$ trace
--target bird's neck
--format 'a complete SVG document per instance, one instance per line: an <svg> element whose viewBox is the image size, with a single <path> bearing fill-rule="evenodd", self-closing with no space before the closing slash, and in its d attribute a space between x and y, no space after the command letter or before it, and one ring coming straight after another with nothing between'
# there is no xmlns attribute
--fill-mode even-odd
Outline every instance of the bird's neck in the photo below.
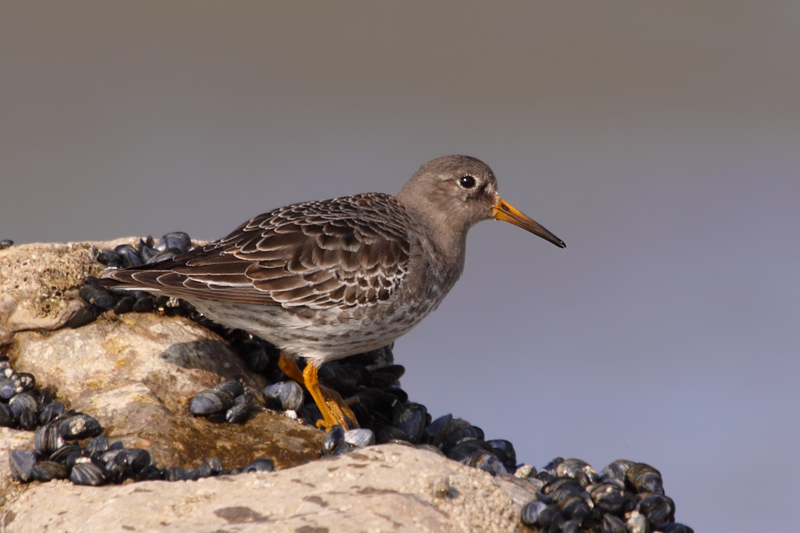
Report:
<svg viewBox="0 0 800 533"><path fill-rule="evenodd" d="M430 209L415 209L407 205L405 207L416 223L420 226L421 234L425 239L425 245L433 249L436 253L432 254L433 258L443 259L443 265L431 265L435 268L443 268L447 266L458 269L459 275L463 264L465 251L467 228L457 228L453 226L453 219L446 212Z"/></svg>

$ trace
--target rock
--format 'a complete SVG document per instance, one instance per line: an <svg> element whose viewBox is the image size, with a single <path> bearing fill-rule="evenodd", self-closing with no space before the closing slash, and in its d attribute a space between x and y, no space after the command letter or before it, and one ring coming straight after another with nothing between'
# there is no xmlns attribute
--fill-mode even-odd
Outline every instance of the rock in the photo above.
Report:
<svg viewBox="0 0 800 533"><path fill-rule="evenodd" d="M147 448L159 465L179 465L190 467L216 454L227 467L243 466L255 459L266 456L273 457L280 466L294 465L318 456L322 436L319 431L270 412L259 413L244 427L229 427L193 417L188 412L189 402L194 395L231 376L249 374L243 362L217 335L183 317L163 317L150 313L134 313L118 316L108 312L95 322L78 329L63 329L52 332L18 332L8 354L16 370L34 373L39 382L57 388L59 399L67 399L72 409L85 412L98 420L111 440L122 440L126 447Z"/></svg>
<svg viewBox="0 0 800 533"><path fill-rule="evenodd" d="M94 250L99 247L110 247L136 241L131 238L104 243L28 244L15 246L0 251L0 345L10 342L14 333L26 330L52 330L62 326L73 312L84 304L77 299L77 291L87 275L98 275L104 267L94 261Z"/></svg>
<svg viewBox="0 0 800 533"><path fill-rule="evenodd" d="M332 457L275 473L263 472L203 479L192 482L147 482L98 488L76 486L65 482L36 483L22 498L5 506L7 533L27 531L83 531L87 533L125 530L192 531L204 532L241 530L256 531L396 531L400 532L423 531L452 532L483 531L527 531L519 522L521 505L514 502L532 498L523 488L473 468L463 466L434 453L406 446L384 445L367 448L347 455ZM445 499L434 489L445 478L450 489Z"/></svg>

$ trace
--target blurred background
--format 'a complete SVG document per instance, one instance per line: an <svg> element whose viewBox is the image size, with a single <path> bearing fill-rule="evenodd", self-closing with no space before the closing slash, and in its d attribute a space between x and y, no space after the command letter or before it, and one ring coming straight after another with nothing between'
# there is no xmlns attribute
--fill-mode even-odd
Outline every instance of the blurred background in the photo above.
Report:
<svg viewBox="0 0 800 533"><path fill-rule="evenodd" d="M503 197L567 241L568 249L559 249L508 224L482 223L470 233L465 274L440 309L395 345L396 359L408 369L402 385L436 417L451 412L483 428L488 438L511 439L521 460L540 467L556 456L583 458L599 469L617 457L647 462L662 470L667 494L677 501L677 520L704 532L794 530L800 468L800 281L800 2L536 2L116 2L0 2L0 238L26 242L100 240L181 230L201 239L219 239L249 217L287 203L372 191L396 192L423 161L460 152L482 158L495 169Z"/></svg>

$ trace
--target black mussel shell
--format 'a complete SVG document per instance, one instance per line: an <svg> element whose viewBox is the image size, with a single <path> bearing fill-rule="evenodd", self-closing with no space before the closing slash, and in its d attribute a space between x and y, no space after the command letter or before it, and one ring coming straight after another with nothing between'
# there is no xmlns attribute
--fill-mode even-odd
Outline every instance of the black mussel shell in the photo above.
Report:
<svg viewBox="0 0 800 533"><path fill-rule="evenodd" d="M550 505L537 501L531 501L523 507L521 518L524 524L534 526L538 525L543 531L548 528L554 525L558 528L563 524L565 520L555 505Z"/></svg>
<svg viewBox="0 0 800 533"><path fill-rule="evenodd" d="M174 466L166 469L165 475L165 479L171 482L192 480L194 475L183 468L179 466Z"/></svg>
<svg viewBox="0 0 800 533"><path fill-rule="evenodd" d="M35 377L29 373L20 372L16 374L20 384L21 392L32 390L35 386Z"/></svg>
<svg viewBox="0 0 800 533"><path fill-rule="evenodd" d="M40 413L45 406L55 401L56 401L56 391L54 387L49 386L42 389L38 396L37 400L40 406Z"/></svg>
<svg viewBox="0 0 800 533"><path fill-rule="evenodd" d="M189 408L190 413L196 416L205 416L225 411L233 406L234 402L233 395L226 391L210 389L206 389L192 399Z"/></svg>
<svg viewBox="0 0 800 533"><path fill-rule="evenodd" d="M627 519L626 526L629 533L649 533L650 531L649 524L645 516L635 511L629 515Z"/></svg>
<svg viewBox="0 0 800 533"><path fill-rule="evenodd" d="M95 460L97 465L102 465L104 473L106 479L112 482L120 482L126 477L126 465L123 463L118 463L115 458L124 450L109 450L102 454Z"/></svg>
<svg viewBox="0 0 800 533"><path fill-rule="evenodd" d="M113 310L116 315L121 315L127 313L132 312L137 301L137 297L130 295L126 295L121 298L115 305Z"/></svg>
<svg viewBox="0 0 800 533"><path fill-rule="evenodd" d="M43 406L39 409L39 424L46 424L54 420L60 416L63 415L66 409L64 403L56 401Z"/></svg>
<svg viewBox="0 0 800 533"><path fill-rule="evenodd" d="M423 433L427 419L427 410L424 405L413 403L408 403L394 410L393 425L404 431L408 438L409 443L418 444L422 439Z"/></svg>
<svg viewBox="0 0 800 533"><path fill-rule="evenodd" d="M162 252L171 249L175 249L177 253L185 253L191 249L192 245L190 236L184 232L172 232L165 235L155 243L153 247L157 250Z"/></svg>
<svg viewBox="0 0 800 533"><path fill-rule="evenodd" d="M491 448L482 441L468 441L470 442L465 442L453 448L446 453L447 457L460 463L465 464L475 455L485 452L490 452L484 446Z"/></svg>
<svg viewBox="0 0 800 533"><path fill-rule="evenodd" d="M94 305L103 310L109 310L114 308L117 303L117 299L109 293L109 291L102 287L95 285L87 284L82 286L79 292L79 296L86 302Z"/></svg>
<svg viewBox="0 0 800 533"><path fill-rule="evenodd" d="M373 431L366 428L357 428L345 432L344 438L345 442L355 447L361 448L375 444L376 439Z"/></svg>
<svg viewBox="0 0 800 533"><path fill-rule="evenodd" d="M156 465L150 465L145 467L135 478L136 481L164 480L166 475L166 471L155 466Z"/></svg>
<svg viewBox="0 0 800 533"><path fill-rule="evenodd" d="M13 450L10 454L10 464L12 473L17 480L23 483L29 482L33 480L33 472L38 456L36 452L24 450Z"/></svg>
<svg viewBox="0 0 800 533"><path fill-rule="evenodd" d="M494 439L486 442L493 448L494 455L502 462L506 469L512 472L516 470L517 460L516 452L514 446L510 441L502 439Z"/></svg>
<svg viewBox="0 0 800 533"><path fill-rule="evenodd" d="M7 404L0 403L0 427L12 427L14 424L14 418L13 414Z"/></svg>
<svg viewBox="0 0 800 533"><path fill-rule="evenodd" d="M7 401L17 394L23 391L19 380L17 374L13 374L0 381L0 399Z"/></svg>
<svg viewBox="0 0 800 533"><path fill-rule="evenodd" d="M96 436L102 433L103 429L99 422L91 416L79 413L60 422L58 427L62 435L67 439L82 439Z"/></svg>
<svg viewBox="0 0 800 533"><path fill-rule="evenodd" d="M34 396L29 391L17 394L11 398L8 405L17 424L21 429L32 430L38 426L38 405Z"/></svg>
<svg viewBox="0 0 800 533"><path fill-rule="evenodd" d="M574 518L565 522L561 528L561 533L580 533L584 518Z"/></svg>
<svg viewBox="0 0 800 533"><path fill-rule="evenodd" d="M543 489L543 493L549 495L554 501L559 502L569 496L578 496L588 501L590 498L585 489L575 479L567 477L558 477L549 482Z"/></svg>
<svg viewBox="0 0 800 533"><path fill-rule="evenodd" d="M32 474L34 479L38 481L47 482L56 479L66 479L69 474L68 469L63 465L59 463L51 461L43 461L36 464L33 468Z"/></svg>
<svg viewBox="0 0 800 533"><path fill-rule="evenodd" d="M443 451L447 454L449 450L459 445L464 442L476 440L479 441L483 441L485 437L483 430L476 426L470 426L466 427L458 427L452 430L445 440L442 446Z"/></svg>
<svg viewBox="0 0 800 533"><path fill-rule="evenodd" d="M209 477L212 475L211 471L211 467L208 462L204 461L200 466L195 469L199 478Z"/></svg>
<svg viewBox="0 0 800 533"><path fill-rule="evenodd" d="M91 456L98 456L98 457L108 451L109 445L109 441L106 435L99 435L88 442L84 447L84 452Z"/></svg>
<svg viewBox="0 0 800 533"><path fill-rule="evenodd" d="M159 255L159 251L147 245L147 244L140 240L139 255L142 261L146 264L151 263L155 257Z"/></svg>
<svg viewBox="0 0 800 533"><path fill-rule="evenodd" d="M550 473L555 477L557 477L557 468L559 464L563 463L565 459L561 457L556 457L541 469Z"/></svg>
<svg viewBox="0 0 800 533"><path fill-rule="evenodd" d="M391 387L384 390L383 392L391 398L392 396L396 402L405 403L408 401L408 396L407 392L402 389L398 387Z"/></svg>
<svg viewBox="0 0 800 533"><path fill-rule="evenodd" d="M149 258L146 262L147 264L156 263L174 258L176 256L181 254L180 250L173 248L158 253L154 256Z"/></svg>
<svg viewBox="0 0 800 533"><path fill-rule="evenodd" d="M56 424L46 424L37 431L35 437L35 448L41 457L48 457L57 450L65 445L65 441Z"/></svg>
<svg viewBox="0 0 800 533"><path fill-rule="evenodd" d="M237 397L234 402L234 404L231 408L227 410L225 419L229 423L233 423L238 424L246 422L254 408L254 403L251 395L249 393Z"/></svg>
<svg viewBox="0 0 800 533"><path fill-rule="evenodd" d="M14 241L10 239L2 239L4 240L0 240L0 250L6 249L9 248L14 245Z"/></svg>
<svg viewBox="0 0 800 533"><path fill-rule="evenodd" d="M578 495L569 495L558 501L558 508L562 515L568 520L575 519L582 520L591 514L591 509L585 498Z"/></svg>
<svg viewBox="0 0 800 533"><path fill-rule="evenodd" d="M499 459L493 454L489 452L483 451L483 453L473 455L470 460L466 464L487 472L496 477L498 477L508 473L508 471Z"/></svg>
<svg viewBox="0 0 800 533"><path fill-rule="evenodd" d="M644 515L651 524L658 530L663 524L674 522L675 514L675 504L671 498L657 494L653 494L643 498L639 503L636 509L640 514Z"/></svg>
<svg viewBox="0 0 800 533"><path fill-rule="evenodd" d="M384 444L390 442L399 440L404 441L408 441L408 437L404 431L391 425L382 425L375 429L376 442L379 444Z"/></svg>
<svg viewBox="0 0 800 533"><path fill-rule="evenodd" d="M579 482L583 480L590 482L585 484L581 483L584 486L596 483L599 477L598 473L594 469L590 464L582 460L574 458L570 458L565 460L557 465L556 470L557 477L569 477L579 479ZM583 476L580 475L582 472Z"/></svg>
<svg viewBox="0 0 800 533"><path fill-rule="evenodd" d="M264 374L270 368L270 358L265 347L260 345L256 345L249 349L245 355L245 359L250 370L255 373Z"/></svg>
<svg viewBox="0 0 800 533"><path fill-rule="evenodd" d="M252 462L242 469L242 473L261 472L273 472L275 468L274 463L272 460L264 458L258 459Z"/></svg>
<svg viewBox="0 0 800 533"><path fill-rule="evenodd" d="M124 268L130 268L142 265L142 260L137 250L132 246L125 243L114 248L114 250L121 258L121 266Z"/></svg>
<svg viewBox="0 0 800 533"><path fill-rule="evenodd" d="M545 503L535 500L523 506L521 513L521 520L524 525L533 526L539 525L539 517L544 510L548 507Z"/></svg>
<svg viewBox="0 0 800 533"><path fill-rule="evenodd" d="M423 442L437 447L441 447L445 439L450 432L453 418L452 414L446 414L434 420L428 425L425 428L423 432Z"/></svg>
<svg viewBox="0 0 800 533"><path fill-rule="evenodd" d="M76 444L67 444L51 454L49 460L60 463L68 468L72 467L77 459L82 456L82 449Z"/></svg>
<svg viewBox="0 0 800 533"><path fill-rule="evenodd" d="M626 472L633 463L625 460L617 460L606 466L601 472L599 478L599 482L612 483L624 489L626 484Z"/></svg>
<svg viewBox="0 0 800 533"><path fill-rule="evenodd" d="M72 313L65 323L65 327L75 329L86 325L94 321L102 314L102 310L96 306L92 305L87 305L78 309Z"/></svg>
<svg viewBox="0 0 800 533"><path fill-rule="evenodd" d="M276 402L284 410L291 410L298 411L303 405L304 398L301 386L293 381L282 381L268 386L263 391L266 397Z"/></svg>
<svg viewBox="0 0 800 533"><path fill-rule="evenodd" d="M117 253L115 251L106 249L107 250L100 250L96 256L96 260L102 264L111 267L118 268L122 266L122 257Z"/></svg>
<svg viewBox="0 0 800 533"><path fill-rule="evenodd" d="M335 425L326 433L323 444L323 447L326 452L330 454L340 454L350 452L350 446L345 441L345 431L341 425Z"/></svg>
<svg viewBox="0 0 800 533"><path fill-rule="evenodd" d="M660 472L650 465L643 463L635 463L626 471L626 478L628 482L634 489L638 493L645 492L663 495L664 494L662 477Z"/></svg>
<svg viewBox="0 0 800 533"><path fill-rule="evenodd" d="M606 513L621 514L625 500L625 491L615 483L605 482L596 484L592 489L590 495L594 503L596 508Z"/></svg>
<svg viewBox="0 0 800 533"><path fill-rule="evenodd" d="M114 459L116 463L132 473L137 474L152 463L151 457L148 451L141 449L132 448L128 449L119 450Z"/></svg>
<svg viewBox="0 0 800 533"><path fill-rule="evenodd" d="M85 462L78 462L73 466L69 476L71 481L77 485L96 486L104 484L106 480L106 475L103 468L91 461Z"/></svg>
<svg viewBox="0 0 800 533"><path fill-rule="evenodd" d="M137 298L137 299L133 306L133 311L139 313L144 313L153 311L155 308L155 304L152 298L147 296Z"/></svg>
<svg viewBox="0 0 800 533"><path fill-rule="evenodd" d="M231 379L223 382L212 388L215 390L219 390L228 392L235 398L244 394L244 387L241 382L236 379Z"/></svg>
<svg viewBox="0 0 800 533"><path fill-rule="evenodd" d="M208 465L210 470L210 475L214 476L219 475L224 471L223 465L220 459L217 456L209 458L209 459L203 462Z"/></svg>
<svg viewBox="0 0 800 533"><path fill-rule="evenodd" d="M615 516L611 514L604 514L602 520L601 529L601 533L628 533L625 524L622 520Z"/></svg>

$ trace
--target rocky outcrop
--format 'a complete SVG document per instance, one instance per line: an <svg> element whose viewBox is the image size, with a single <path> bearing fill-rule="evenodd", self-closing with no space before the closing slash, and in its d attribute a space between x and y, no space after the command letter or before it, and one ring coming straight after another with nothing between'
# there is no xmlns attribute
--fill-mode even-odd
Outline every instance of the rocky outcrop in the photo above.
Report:
<svg viewBox="0 0 800 533"><path fill-rule="evenodd" d="M157 481L110 487L79 487L64 481L38 485L4 507L6 532L45 531L192 531L203 532L230 531L311 532L380 531L417 532L513 531L522 528L519 519L521 503L533 497L525 489L507 481L494 479L487 473L463 466L434 453L400 445L379 445L345 455L325 458L305 465L272 473L257 473L173 483Z"/></svg>
<svg viewBox="0 0 800 533"><path fill-rule="evenodd" d="M16 371L34 373L40 387L54 387L60 401L99 420L110 440L120 440L127 447L146 448L160 466L180 465L189 468L214 455L228 468L240 467L259 457L271 457L278 471L177 482L153 481L101 487L81 487L64 480L23 485L11 480L8 457L10 450L33 448L33 432L0 428L0 490L4 531L313 531L512 531L525 528L519 523L520 507L534 497L532 485L463 466L434 452L396 444L371 447L347 455L320 459L323 432L269 410L260 411L243 425L216 424L187 413L191 397L230 376L242 376L256 387L263 386L263 377L252 373L221 337L183 316L161 316L155 313L107 314L79 329L61 328L72 312L82 305L76 294L86 275L97 275L103 267L94 262L95 250L133 241L129 239L106 243L37 244L13 247L0 253L0 345Z"/></svg>

